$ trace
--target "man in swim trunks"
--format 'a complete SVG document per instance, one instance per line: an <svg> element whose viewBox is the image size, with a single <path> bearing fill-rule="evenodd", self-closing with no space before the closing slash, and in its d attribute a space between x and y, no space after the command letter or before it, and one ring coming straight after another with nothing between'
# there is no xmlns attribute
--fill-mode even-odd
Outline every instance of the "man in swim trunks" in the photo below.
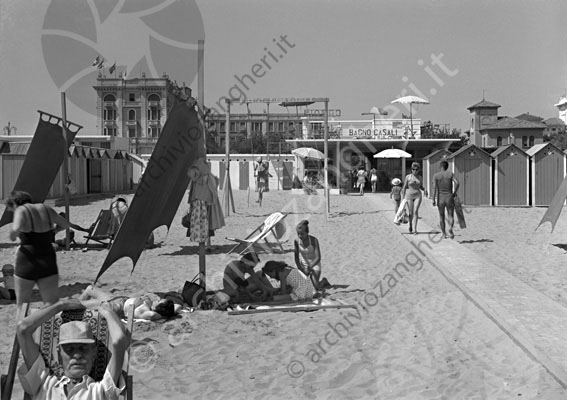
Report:
<svg viewBox="0 0 567 400"><path fill-rule="evenodd" d="M448 171L448 162L444 160L440 162L441 171L435 174L433 179L434 181L433 206L437 205L439 213L440 223L440 227L443 234L444 238L454 238L453 228L454 224L454 198L457 193L460 184L458 180L451 171ZM447 236L445 219L445 209L447 212L448 234Z"/></svg>

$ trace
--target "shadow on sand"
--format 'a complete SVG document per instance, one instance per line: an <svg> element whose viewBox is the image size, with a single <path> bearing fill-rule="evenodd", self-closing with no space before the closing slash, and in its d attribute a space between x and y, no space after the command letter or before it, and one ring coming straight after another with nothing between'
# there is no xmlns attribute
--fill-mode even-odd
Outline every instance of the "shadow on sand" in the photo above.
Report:
<svg viewBox="0 0 567 400"><path fill-rule="evenodd" d="M477 239L475 240L464 240L459 242L459 243L464 244L483 243L490 243L494 241L491 239Z"/></svg>

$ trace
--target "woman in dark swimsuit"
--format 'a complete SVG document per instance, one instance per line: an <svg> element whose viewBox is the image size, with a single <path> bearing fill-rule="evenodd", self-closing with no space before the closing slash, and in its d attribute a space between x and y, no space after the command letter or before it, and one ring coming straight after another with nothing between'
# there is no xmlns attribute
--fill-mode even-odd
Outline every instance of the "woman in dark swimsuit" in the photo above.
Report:
<svg viewBox="0 0 567 400"><path fill-rule="evenodd" d="M18 307L19 309L23 303L30 302L33 288L37 283L43 302L48 305L54 303L59 299L58 282L58 270L55 251L52 245L53 227L67 228L70 224L53 209L41 203L32 205L32 199L29 193L21 191L13 191L6 203L6 208L14 213L13 220L9 233L9 237L14 242L18 237L21 242L16 254L14 283Z"/></svg>

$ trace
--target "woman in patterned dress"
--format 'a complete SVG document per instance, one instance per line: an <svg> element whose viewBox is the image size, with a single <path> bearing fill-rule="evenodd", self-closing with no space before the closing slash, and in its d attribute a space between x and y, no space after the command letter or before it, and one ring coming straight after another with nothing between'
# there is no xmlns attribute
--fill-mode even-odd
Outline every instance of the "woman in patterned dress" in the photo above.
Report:
<svg viewBox="0 0 567 400"><path fill-rule="evenodd" d="M316 292L312 282L308 277L299 270L288 265L284 262L276 261L268 261L262 269L263 273L271 278L280 281L280 288L279 293L273 296L273 301L295 301L308 300L312 299Z"/></svg>

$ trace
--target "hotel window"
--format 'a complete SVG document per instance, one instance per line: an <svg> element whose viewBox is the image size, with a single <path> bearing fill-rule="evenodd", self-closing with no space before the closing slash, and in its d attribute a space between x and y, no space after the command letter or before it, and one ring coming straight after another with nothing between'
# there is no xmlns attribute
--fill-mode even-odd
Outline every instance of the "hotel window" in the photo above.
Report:
<svg viewBox="0 0 567 400"><path fill-rule="evenodd" d="M235 132L236 130L236 124L235 122L231 122L230 125L230 132Z"/></svg>
<svg viewBox="0 0 567 400"><path fill-rule="evenodd" d="M156 121L159 120L159 110L157 107L153 107L153 106L148 109L148 120L152 121Z"/></svg>
<svg viewBox="0 0 567 400"><path fill-rule="evenodd" d="M500 136L498 136L496 140L497 144L497 146L502 146L502 137Z"/></svg>
<svg viewBox="0 0 567 400"><path fill-rule="evenodd" d="M106 121L115 121L116 119L116 111L114 108L110 107L105 107L103 111L103 120Z"/></svg>
<svg viewBox="0 0 567 400"><path fill-rule="evenodd" d="M159 128L157 127L152 127L148 129L149 133L149 137L156 138L158 137L159 133Z"/></svg>
<svg viewBox="0 0 567 400"><path fill-rule="evenodd" d="M153 102L159 102L160 100L160 96L154 93L154 94L149 95L148 97L148 101Z"/></svg>
<svg viewBox="0 0 567 400"><path fill-rule="evenodd" d="M522 139L522 147L528 147L528 138L527 136L523 136Z"/></svg>
<svg viewBox="0 0 567 400"><path fill-rule="evenodd" d="M128 135L131 139L132 138L136 137L136 128L134 128L130 127L128 130Z"/></svg>
<svg viewBox="0 0 567 400"><path fill-rule="evenodd" d="M535 138L534 136L530 136L529 139L529 146L532 147L534 146L535 142Z"/></svg>
<svg viewBox="0 0 567 400"><path fill-rule="evenodd" d="M136 114L135 110L129 110L128 115L128 120L131 121L135 121L136 119Z"/></svg>
<svg viewBox="0 0 567 400"><path fill-rule="evenodd" d="M284 132L284 122L279 122L278 125L278 132Z"/></svg>
<svg viewBox="0 0 567 400"><path fill-rule="evenodd" d="M262 132L262 122L253 122L252 125L252 131L255 132Z"/></svg>
<svg viewBox="0 0 567 400"><path fill-rule="evenodd" d="M275 126L274 122L269 122L268 125L268 131L270 132L274 132Z"/></svg>
<svg viewBox="0 0 567 400"><path fill-rule="evenodd" d="M115 132L114 134L115 129L113 128L109 128L105 127L103 130L103 135L106 136L115 136Z"/></svg>
<svg viewBox="0 0 567 400"><path fill-rule="evenodd" d="M239 121L239 127L240 131L245 131L246 129L246 122L241 121L240 123Z"/></svg>
<svg viewBox="0 0 567 400"><path fill-rule="evenodd" d="M220 125L220 132L225 132L225 122L221 122Z"/></svg>
<svg viewBox="0 0 567 400"><path fill-rule="evenodd" d="M129 101L132 102L136 101L135 94L136 93L129 93Z"/></svg>

